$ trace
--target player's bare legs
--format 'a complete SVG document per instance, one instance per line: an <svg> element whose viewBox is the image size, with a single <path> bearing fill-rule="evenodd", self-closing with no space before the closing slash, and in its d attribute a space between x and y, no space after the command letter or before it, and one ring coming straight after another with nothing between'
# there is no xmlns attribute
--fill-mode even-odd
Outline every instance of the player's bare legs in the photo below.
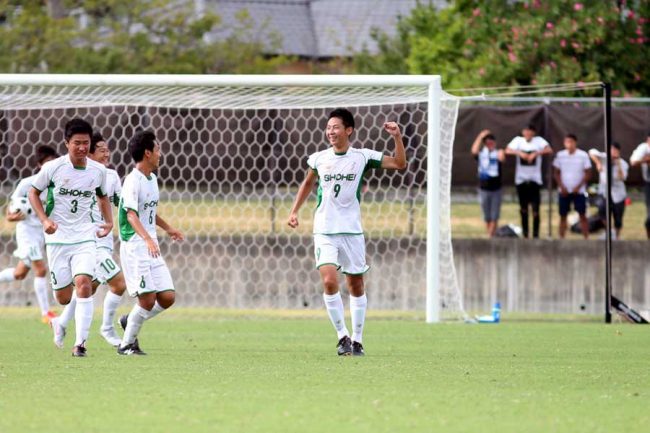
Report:
<svg viewBox="0 0 650 433"><path fill-rule="evenodd" d="M50 311L49 298L47 283L47 268L43 260L33 260L30 267L21 259L14 268L8 268L0 272L0 282L23 281L29 273L30 269L34 269L34 290L41 313L43 323L49 324L51 319L57 316Z"/></svg>
<svg viewBox="0 0 650 433"><path fill-rule="evenodd" d="M363 331L367 306L367 298L365 292L365 288L363 275L346 275L346 282L350 295L350 309L352 325L352 355L359 356L363 356L364 352L362 344Z"/></svg>

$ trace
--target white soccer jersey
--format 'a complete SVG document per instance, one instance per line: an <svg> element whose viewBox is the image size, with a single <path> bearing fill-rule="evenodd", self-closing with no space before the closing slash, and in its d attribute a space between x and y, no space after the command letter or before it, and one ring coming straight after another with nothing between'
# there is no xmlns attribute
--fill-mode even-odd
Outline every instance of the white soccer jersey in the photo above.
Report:
<svg viewBox="0 0 650 433"><path fill-rule="evenodd" d="M309 167L318 175L318 202L314 217L313 234L351 234L355 235L363 233L360 211L361 189L363 175L370 168L380 168L383 156L381 152L368 149L358 149L350 147L346 153L338 154L332 148L309 155L308 162Z"/></svg>
<svg viewBox="0 0 650 433"><path fill-rule="evenodd" d="M121 192L121 181L117 172L112 169L107 169L107 179L106 192L110 202L117 207L118 206ZM111 230L108 235L102 238L97 238L97 248L106 248L112 251L113 249L113 234ZM95 203L92 208L92 216L93 220L97 225L99 232L99 226L104 223L104 220L98 205Z"/></svg>
<svg viewBox="0 0 650 433"><path fill-rule="evenodd" d="M135 167L126 177L123 184L118 216L120 239L123 243L141 242L143 241L135 232L133 228L127 219L127 214L128 210L134 210L137 214L144 228L153 239L157 239L156 232L156 216L159 197L159 192L156 175L152 173L148 178Z"/></svg>
<svg viewBox="0 0 650 433"><path fill-rule="evenodd" d="M524 161L517 155L515 175L515 181L516 185L529 181L542 185L542 176L541 172L542 166L542 157L538 155L533 162ZM533 152L541 152L550 144L543 138L535 135L529 143L523 136L516 137L508 144L507 148L529 154Z"/></svg>
<svg viewBox="0 0 650 433"><path fill-rule="evenodd" d="M68 155L64 155L46 163L42 168L31 185L39 191L47 191L47 195L45 211L48 217L59 226L54 234L45 234L46 244L70 245L85 242L95 242L96 236L96 226L93 221L91 208L96 201L97 195L106 196L106 167L87 158L85 167L74 167Z"/></svg>
<svg viewBox="0 0 650 433"><path fill-rule="evenodd" d="M11 196L11 200L16 200L20 198L28 198L28 193L31 188L36 175L32 175L21 180L16 187L16 188ZM25 219L17 223L17 226L26 226L33 227L42 228L40 221L34 211L27 215ZM46 195L46 191L42 191L40 195L41 200L45 206Z"/></svg>

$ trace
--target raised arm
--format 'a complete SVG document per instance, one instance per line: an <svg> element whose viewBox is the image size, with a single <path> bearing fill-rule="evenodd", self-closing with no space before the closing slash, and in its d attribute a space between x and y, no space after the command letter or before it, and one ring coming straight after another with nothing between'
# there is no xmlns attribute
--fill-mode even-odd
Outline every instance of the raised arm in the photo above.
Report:
<svg viewBox="0 0 650 433"><path fill-rule="evenodd" d="M407 164L405 150L399 125L395 122L386 122L384 125L384 129L393 137L395 144L395 156L384 156L382 159L381 168L386 169L396 169L400 170L406 168Z"/></svg>
<svg viewBox="0 0 650 433"><path fill-rule="evenodd" d="M299 226L298 214L299 210L306 200L311 192L317 180L317 176L315 172L310 168L307 173L304 180L301 184L296 197L292 206L288 220L288 224L291 228L295 228Z"/></svg>
<svg viewBox="0 0 650 433"><path fill-rule="evenodd" d="M485 137L490 134L490 130L486 129L484 129L477 135L471 147L471 153L475 156L479 154L482 142Z"/></svg>

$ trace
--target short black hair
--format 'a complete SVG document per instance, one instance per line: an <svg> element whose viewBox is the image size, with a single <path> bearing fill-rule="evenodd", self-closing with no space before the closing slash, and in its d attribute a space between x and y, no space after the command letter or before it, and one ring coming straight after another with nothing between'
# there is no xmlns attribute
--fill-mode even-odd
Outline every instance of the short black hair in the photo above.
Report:
<svg viewBox="0 0 650 433"><path fill-rule="evenodd" d="M338 108L329 113L328 121L333 118L337 118L341 119L344 126L346 128L350 127L354 129L355 125L354 117L350 111L344 108Z"/></svg>
<svg viewBox="0 0 650 433"><path fill-rule="evenodd" d="M621 149L621 144L618 142L614 142L613 141L612 146L620 151ZM649 135L650 137L650 134Z"/></svg>
<svg viewBox="0 0 650 433"><path fill-rule="evenodd" d="M155 144L156 138L154 132L150 130L145 130L136 132L134 136L130 139L129 144L129 150L131 155L133 159L136 163L142 161L144 157L145 150L153 151Z"/></svg>
<svg viewBox="0 0 650 433"><path fill-rule="evenodd" d="M536 128L535 125L531 124L527 124L529 125L526 125L524 129L526 129L530 130L534 132L536 132Z"/></svg>
<svg viewBox="0 0 650 433"><path fill-rule="evenodd" d="M577 142L578 140L576 135L572 133L567 133L565 136L565 138L569 138Z"/></svg>
<svg viewBox="0 0 650 433"><path fill-rule="evenodd" d="M84 120L80 118L73 118L65 124L65 129L64 136L66 142L70 140L75 134L86 134L92 138L93 132L92 126Z"/></svg>
<svg viewBox="0 0 650 433"><path fill-rule="evenodd" d="M39 165L42 165L46 159L54 159L59 157L59 155L53 147L45 145L43 145L36 148L35 154L36 156L36 160Z"/></svg>
<svg viewBox="0 0 650 433"><path fill-rule="evenodd" d="M96 144L100 142L105 141L102 135L99 131L95 130L92 135L90 144L89 153L94 154L96 150Z"/></svg>
<svg viewBox="0 0 650 433"><path fill-rule="evenodd" d="M491 140L496 141L496 138L494 134L486 134L488 135L484 136L483 140L482 140L484 144L487 140Z"/></svg>

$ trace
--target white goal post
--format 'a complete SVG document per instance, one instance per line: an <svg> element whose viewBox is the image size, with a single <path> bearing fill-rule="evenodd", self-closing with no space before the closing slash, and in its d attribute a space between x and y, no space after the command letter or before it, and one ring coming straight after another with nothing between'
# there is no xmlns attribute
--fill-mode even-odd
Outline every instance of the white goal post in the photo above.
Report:
<svg viewBox="0 0 650 433"><path fill-rule="evenodd" d="M217 267L241 250L266 248L263 236L279 233L290 244L292 234L284 234L279 215L297 187L304 172L291 164L309 152L327 145L318 139L327 110L339 107L353 108L359 127L358 140L352 144L392 152L392 143L381 135L381 122L388 117L409 121L403 128L411 172L382 180L382 174L372 175L369 208L381 214L363 213L364 225L373 218L369 243L377 232L382 239L375 251L387 254L386 267L373 270L388 275L401 263L399 257L422 255L413 239L418 236L420 212L426 212L426 225L421 234L426 237L426 276L423 288L416 277L409 277L408 300L400 300L398 293L378 299L379 309L423 309L420 294L425 298L427 322L466 317L454 267L450 219L450 193L452 150L459 100L443 91L440 76L362 75L96 75L0 74L0 144L4 160L0 170L0 204L18 179L34 172L29 153L39 144L49 144L64 152L60 131L65 120L77 115L88 119L103 131L114 152L112 162L122 177L131 164L124 145L137 128L152 127L176 152L169 156L167 176L172 179L160 189L178 206L160 210L196 233L191 248L167 246L166 255L213 251L204 265ZM297 304L286 299L296 292L262 288L264 277L245 276L230 268L231 285L250 284L260 287L253 301L232 301L230 288L202 294L193 305L226 306L237 308L295 308ZM241 240L226 228L222 234L218 225L231 220L216 217L213 230L206 222L218 206L239 227L261 216L252 194L265 204L271 202L271 229L241 229ZM208 281L219 281L230 276L213 274L196 281L185 259L170 267L179 286L187 279L187 291ZM17 304L30 293L23 285L15 286L13 294L0 296L0 305ZM261 163L265 173L241 179L232 169L257 170ZM10 263L12 252L6 241L0 249L0 266ZM223 251L204 248L216 233L224 240ZM280 246L279 261L263 269L274 269L285 264L281 258L285 251L297 251L293 243L291 248ZM408 214L409 229L393 229L391 221L400 221ZM205 217L182 208L188 203L206 211ZM275 161L266 168L259 158L266 151ZM264 258L242 258L241 269ZM0 236L9 240L11 226L3 225ZM276 304L267 298L281 293L285 300ZM410 272L421 272L417 261L409 264ZM281 154L290 141L291 160ZM283 187L272 184L279 171ZM303 245L309 264L311 245ZM388 246L392 236L405 240ZM213 163L217 148L224 157ZM314 296L302 295L306 307ZM214 141L214 149L198 145ZM281 145L266 149L270 140ZM374 147L377 141L386 142L386 147ZM420 140L418 149L410 141ZM20 148L28 141L29 151ZM223 146L233 140L237 146Z"/></svg>

